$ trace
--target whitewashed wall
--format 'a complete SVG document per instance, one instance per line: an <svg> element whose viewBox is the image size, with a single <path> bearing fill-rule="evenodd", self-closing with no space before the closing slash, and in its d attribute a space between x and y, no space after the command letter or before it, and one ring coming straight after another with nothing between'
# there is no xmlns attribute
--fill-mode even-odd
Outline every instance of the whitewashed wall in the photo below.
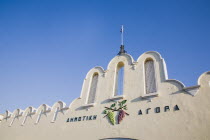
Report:
<svg viewBox="0 0 210 140"><path fill-rule="evenodd" d="M126 54L114 57L110 62L105 70L100 67L95 67L88 72L84 80L80 97L76 99L68 106L60 100L51 107L45 104L41 105L36 109L32 107L29 107L24 110L18 109L12 112L8 111L5 113L4 118L0 124L0 140L21 140L25 139L34 140L56 140L60 139L65 140L73 139L78 140L93 140L117 138L126 138L142 140L178 140L206 140L210 139L210 108L210 72L207 72L201 75L198 80L198 84L193 87L185 87L180 81L168 79L166 66L163 58L156 52L147 52L143 54L135 61L133 59L130 55ZM126 111L130 116L126 116L120 124L111 125L107 117L104 118L103 110L108 107L116 101L121 101L123 100L127 100L126 104L128 109ZM154 61L156 89L156 92L150 94L146 94L145 77L145 61L150 58ZM124 94L120 96L115 96L115 81L116 67L119 62L124 62ZM92 75L97 72L98 74L98 78L95 98L93 103L88 103L89 92L91 88ZM67 122L72 118L77 118L77 121L73 122ZM158 114L156 108L161 109ZM93 120L90 120L83 116L87 116ZM177 105L179 110L173 108ZM165 111L167 105L170 109ZM78 121L80 116L82 120ZM96 114L97 118L93 119ZM114 112L117 117L117 112Z"/></svg>

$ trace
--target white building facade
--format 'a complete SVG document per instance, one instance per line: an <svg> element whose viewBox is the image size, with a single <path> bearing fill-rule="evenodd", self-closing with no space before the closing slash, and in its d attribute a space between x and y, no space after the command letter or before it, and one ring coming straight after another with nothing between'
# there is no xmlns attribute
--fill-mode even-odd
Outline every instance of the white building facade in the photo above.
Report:
<svg viewBox="0 0 210 140"><path fill-rule="evenodd" d="M159 53L150 51L142 54L135 62L130 54L124 53L116 56L109 62L108 66L105 70L101 67L95 67L88 72L84 80L80 97L76 99L69 105L61 101L56 102L52 107L44 104L37 108L29 107L24 110L17 109L13 112L6 111L0 125L0 140L79 140L115 140L119 139L126 140L190 140L210 140L210 72L206 72L201 75L198 80L198 84L192 87L185 87L181 82L172 79L168 79L166 65L164 60Z"/></svg>

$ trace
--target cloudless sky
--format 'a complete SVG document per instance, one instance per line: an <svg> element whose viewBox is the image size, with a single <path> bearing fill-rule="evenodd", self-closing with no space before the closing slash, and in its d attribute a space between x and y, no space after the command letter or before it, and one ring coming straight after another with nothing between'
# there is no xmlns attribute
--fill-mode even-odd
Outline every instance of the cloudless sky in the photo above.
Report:
<svg viewBox="0 0 210 140"><path fill-rule="evenodd" d="M197 84L198 77L203 73L210 70L210 0L85 0L17 0L0 0L0 113L4 113L7 108L12 112L18 108L24 109L30 106L37 108L42 104L45 103L51 106L58 100L62 100L68 105L76 98L80 96L83 80L90 69L96 66L101 66L106 69L109 62L118 53L120 45L120 25L123 24L125 32L125 48L128 53L132 55L135 60L143 53L147 51L158 51L165 60L168 70L169 79L176 79L182 82L187 86L192 86Z"/></svg>

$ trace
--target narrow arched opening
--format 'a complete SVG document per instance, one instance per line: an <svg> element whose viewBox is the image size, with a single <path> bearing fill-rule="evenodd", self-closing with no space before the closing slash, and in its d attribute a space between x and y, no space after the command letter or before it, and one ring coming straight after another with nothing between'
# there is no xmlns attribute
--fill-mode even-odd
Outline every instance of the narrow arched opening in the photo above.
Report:
<svg viewBox="0 0 210 140"><path fill-rule="evenodd" d="M88 99L87 103L90 104L95 102L96 92L98 80L98 76L99 76L97 72L95 72L92 77L90 88L89 93Z"/></svg>
<svg viewBox="0 0 210 140"><path fill-rule="evenodd" d="M155 75L155 71L154 60L150 58L146 60L144 64L145 72L145 84L146 94L153 93L157 92L156 79Z"/></svg>
<svg viewBox="0 0 210 140"><path fill-rule="evenodd" d="M116 73L115 76L116 74L115 79L115 96L118 95L123 95L124 83L124 63L123 62L119 62L116 69Z"/></svg>

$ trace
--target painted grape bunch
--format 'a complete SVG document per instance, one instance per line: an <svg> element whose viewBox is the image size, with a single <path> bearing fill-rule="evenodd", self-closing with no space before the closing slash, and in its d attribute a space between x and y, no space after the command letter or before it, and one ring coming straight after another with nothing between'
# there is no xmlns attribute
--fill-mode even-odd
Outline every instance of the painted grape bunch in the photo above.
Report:
<svg viewBox="0 0 210 140"><path fill-rule="evenodd" d="M115 113L113 112L117 111L118 113L117 120L119 125L120 123L126 115L130 115L124 111L127 110L127 105L125 105L125 104L127 100L122 100L124 101L119 101L115 103L114 103L109 107L105 107L105 109L103 113L106 114L104 117L108 117L109 120L112 125L115 125L116 122L115 117ZM117 109L116 104L118 104L118 108Z"/></svg>
<svg viewBox="0 0 210 140"><path fill-rule="evenodd" d="M115 123L115 119L114 112L113 111L109 111L108 114L107 114L110 121L113 126Z"/></svg>
<svg viewBox="0 0 210 140"><path fill-rule="evenodd" d="M120 123L123 119L124 118L126 113L125 112L125 111L121 109L119 112L118 117L118 123Z"/></svg>

